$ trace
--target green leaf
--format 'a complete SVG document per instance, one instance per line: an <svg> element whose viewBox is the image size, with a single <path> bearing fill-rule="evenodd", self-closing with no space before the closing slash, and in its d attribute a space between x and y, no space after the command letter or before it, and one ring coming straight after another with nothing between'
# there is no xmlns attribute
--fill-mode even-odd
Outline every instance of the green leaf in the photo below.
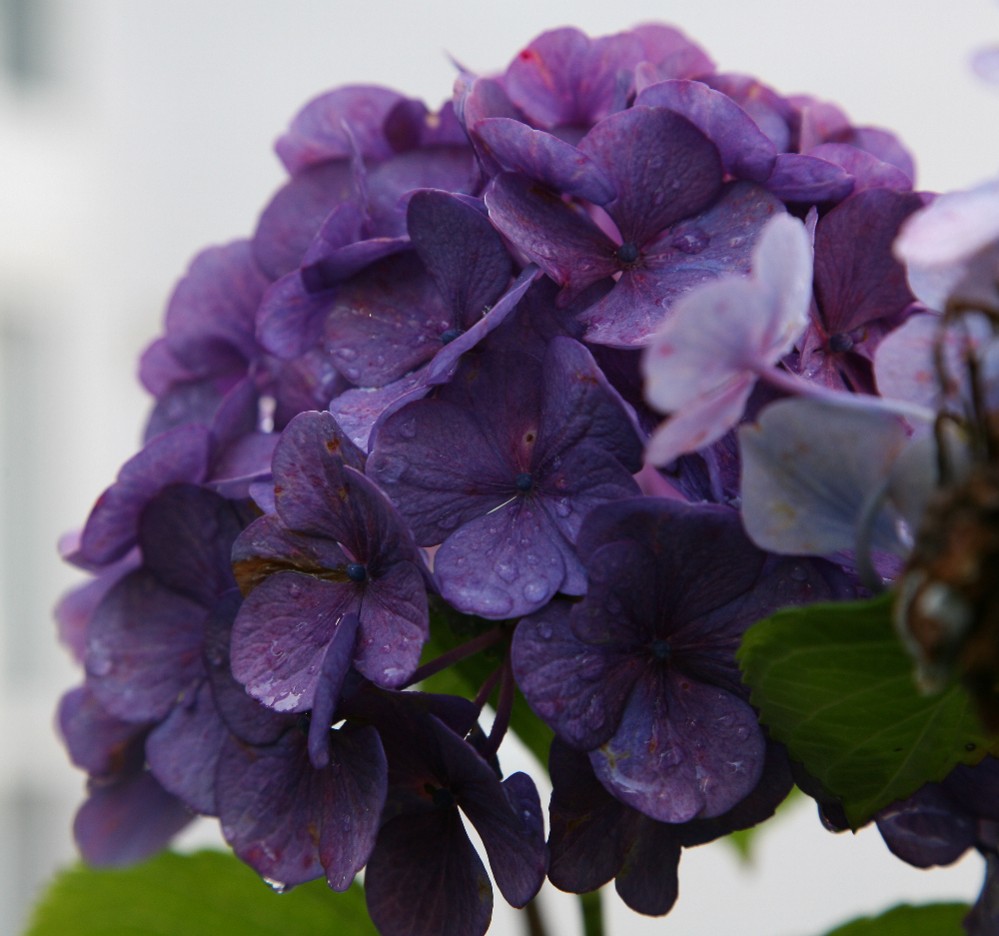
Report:
<svg viewBox="0 0 999 936"><path fill-rule="evenodd" d="M754 625L745 633L738 655L745 682L751 688L751 700L773 737L787 745L789 753L841 800L853 829L863 825L877 810L911 794L926 782L941 780L958 763L977 763L996 742L983 731L966 692L956 684L940 694L926 697L919 692L913 679L913 665L895 634L891 619L891 595L865 602L822 604L784 610Z"/></svg>
<svg viewBox="0 0 999 936"><path fill-rule="evenodd" d="M429 661L496 626L507 627L510 634L497 645L463 660L424 681L420 687L426 691L453 694L473 699L488 676L501 664L508 649L514 622L495 622L459 613L439 600L431 604L431 636L424 648L423 661ZM550 728L536 716L518 690L515 697L509 727L534 755L543 769L547 768L549 750L553 734Z"/></svg>
<svg viewBox="0 0 999 936"><path fill-rule="evenodd" d="M217 851L204 851L192 854L163 853L145 863L125 869L100 870L78 865L57 875L38 904L25 936L236 936L378 936L368 917L363 892L359 884L342 894L332 892L323 880L301 885L284 894L275 893L252 870L230 854Z"/></svg>
<svg viewBox="0 0 999 936"><path fill-rule="evenodd" d="M964 936L965 932L961 923L970 908L967 904L948 903L917 906L899 905L876 917L859 918L828 932L824 936Z"/></svg>

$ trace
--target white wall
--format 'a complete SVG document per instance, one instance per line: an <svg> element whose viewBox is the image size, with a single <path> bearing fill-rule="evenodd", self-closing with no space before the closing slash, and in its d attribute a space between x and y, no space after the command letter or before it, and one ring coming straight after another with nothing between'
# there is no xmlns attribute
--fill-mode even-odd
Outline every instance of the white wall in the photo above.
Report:
<svg viewBox="0 0 999 936"><path fill-rule="evenodd" d="M58 533L83 521L92 501L136 447L145 402L132 376L138 351L155 333L169 287L199 246L249 234L257 212L282 176L269 146L300 104L323 89L347 82L381 82L438 104L448 96L453 75L448 54L481 72L497 70L538 31L570 22L598 35L654 18L674 23L704 45L723 69L753 73L784 92L809 92L841 103L856 121L895 128L917 153L923 188L963 187L999 171L999 90L978 85L966 66L971 51L999 37L999 7L984 0L914 4L909 0L840 0L835 5L786 0L627 1L508 0L500 5L441 0L430 5L373 0L352 4L328 0L0 0L0 47L20 35L28 38L27 79L0 65L0 743L0 918L18 928L26 898L55 865L73 857L68 825L82 786L54 738L51 715L59 693L79 678L55 643L49 608L74 576L54 558ZM920 874L889 857L875 834L833 838L802 808L766 837L759 867L744 875L723 848L700 848L683 857L680 906L665 921L615 922L614 933L716 934L738 926L743 936L787 936L819 931L853 912L870 912L895 899L928 899L936 893L971 899L977 887L977 858L952 871Z"/></svg>

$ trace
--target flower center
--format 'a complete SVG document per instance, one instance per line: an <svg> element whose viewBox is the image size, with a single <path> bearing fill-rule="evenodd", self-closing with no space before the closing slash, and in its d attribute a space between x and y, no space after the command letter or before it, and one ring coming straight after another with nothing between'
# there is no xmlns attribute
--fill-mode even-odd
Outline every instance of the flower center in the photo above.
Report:
<svg viewBox="0 0 999 936"><path fill-rule="evenodd" d="M526 493L532 490L533 484L533 479L531 473L524 472L517 475L515 482L516 489L522 493Z"/></svg>
<svg viewBox="0 0 999 936"><path fill-rule="evenodd" d="M650 648L653 658L660 662L667 662L671 659L672 653L672 649L670 644L667 640L661 639L657 639L651 642Z"/></svg>
<svg viewBox="0 0 999 936"><path fill-rule="evenodd" d="M362 564L354 562L346 564L346 573L349 579L357 584L365 581L367 576L366 567Z"/></svg>
<svg viewBox="0 0 999 936"><path fill-rule="evenodd" d="M616 259L623 264L631 264L637 261L639 257L639 250L637 245L632 242L625 242L618 247L615 253Z"/></svg>

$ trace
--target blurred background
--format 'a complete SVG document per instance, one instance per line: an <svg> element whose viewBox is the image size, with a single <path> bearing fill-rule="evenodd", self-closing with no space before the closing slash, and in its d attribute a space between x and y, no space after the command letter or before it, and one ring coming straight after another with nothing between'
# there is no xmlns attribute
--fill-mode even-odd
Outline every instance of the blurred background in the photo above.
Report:
<svg viewBox="0 0 999 936"><path fill-rule="evenodd" d="M81 676L57 642L50 608L78 576L57 561L58 535L83 523L93 501L137 447L147 402L133 375L139 350L155 336L173 282L199 247L251 234L257 213L283 178L270 144L306 100L339 83L384 83L437 106L450 94L455 60L480 73L498 72L539 31L571 23L596 36L652 19L674 24L702 45L723 70L752 73L783 93L805 92L839 103L858 124L877 124L895 130L916 154L920 189L963 188L999 172L999 91L972 76L971 53L999 40L999 6L989 0L843 0L831 5L794 0L655 0L507 1L497 5L444 0L418 5L376 0L355 4L325 0L0 0L0 742L0 930L19 933L38 890L57 867L75 859L70 823L83 786L56 739L52 713L60 694ZM663 920L639 919L609 895L610 933L699 935L737 930L744 936L812 936L857 913L873 913L899 900L974 899L983 868L975 855L949 869L918 873L891 857L874 831L836 837L821 830L812 808L801 801L761 835L752 865L744 866L724 844L686 851L681 866L681 896L675 911ZM572 899L546 894L549 916L575 913ZM498 906L493 933L519 932L514 916ZM210 827L188 835L187 844L213 840Z"/></svg>

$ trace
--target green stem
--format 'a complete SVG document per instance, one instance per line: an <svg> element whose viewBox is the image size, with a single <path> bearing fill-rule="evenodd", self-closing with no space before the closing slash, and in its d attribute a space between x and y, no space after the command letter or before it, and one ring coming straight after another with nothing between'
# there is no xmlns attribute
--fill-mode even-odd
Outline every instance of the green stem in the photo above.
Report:
<svg viewBox="0 0 999 936"><path fill-rule="evenodd" d="M536 896L524 907L526 930L528 936L548 936L537 898Z"/></svg>
<svg viewBox="0 0 999 936"><path fill-rule="evenodd" d="M604 936L604 926L602 908L601 891L598 890L579 895L580 905L582 913L584 936Z"/></svg>

